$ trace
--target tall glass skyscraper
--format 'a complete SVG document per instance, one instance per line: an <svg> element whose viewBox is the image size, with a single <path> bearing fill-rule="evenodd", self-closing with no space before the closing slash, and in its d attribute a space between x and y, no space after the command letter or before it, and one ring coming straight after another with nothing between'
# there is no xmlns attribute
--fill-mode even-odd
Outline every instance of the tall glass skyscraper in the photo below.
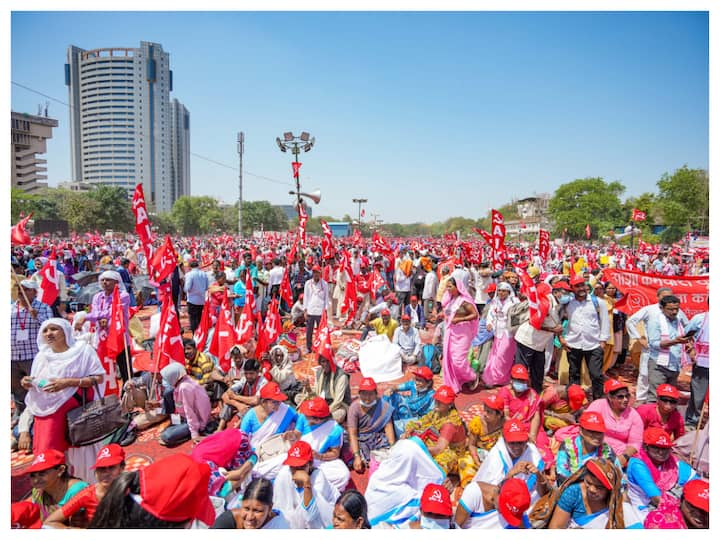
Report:
<svg viewBox="0 0 720 540"><path fill-rule="evenodd" d="M65 80L69 90L70 114L71 155L73 181L94 184L104 184L124 187L131 193L137 183L142 182L147 203L157 211L169 211L177 198L190 191L189 150L189 112L177 99L171 103L169 95L173 88L169 57L160 44L142 41L139 48L104 48L85 50L74 46L68 47ZM175 118L178 107L182 109L184 146L173 144L177 129ZM176 151L187 152L180 156L173 155Z"/></svg>

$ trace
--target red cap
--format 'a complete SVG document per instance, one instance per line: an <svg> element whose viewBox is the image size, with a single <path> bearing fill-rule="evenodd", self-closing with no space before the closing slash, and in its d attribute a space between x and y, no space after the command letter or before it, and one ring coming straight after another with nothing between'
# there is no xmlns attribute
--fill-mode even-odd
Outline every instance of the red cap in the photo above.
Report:
<svg viewBox="0 0 720 540"><path fill-rule="evenodd" d="M40 507L36 504L30 501L22 501L11 504L11 528L28 529L40 529L42 526L42 522L40 514Z"/></svg>
<svg viewBox="0 0 720 540"><path fill-rule="evenodd" d="M302 467L313 460L313 455L311 446L307 442L300 440L293 444L288 451L287 457L283 463L292 467Z"/></svg>
<svg viewBox="0 0 720 540"><path fill-rule="evenodd" d="M581 386L575 384L568 386L567 390L568 400L571 410L575 411L579 410L582 406L586 398L585 393Z"/></svg>
<svg viewBox="0 0 720 540"><path fill-rule="evenodd" d="M25 473L37 472L47 470L66 463L64 453L53 449L49 449L34 456L34 459L30 467L25 470Z"/></svg>
<svg viewBox="0 0 720 540"><path fill-rule="evenodd" d="M326 400L319 396L304 400L298 409L298 411L306 416L317 418L326 418L331 414Z"/></svg>
<svg viewBox="0 0 720 540"><path fill-rule="evenodd" d="M451 387L444 385L435 390L434 397L435 400L445 404L452 404L456 398L456 394Z"/></svg>
<svg viewBox="0 0 720 540"><path fill-rule="evenodd" d="M377 390L377 385L373 378L369 377L366 377L361 380L359 387L359 391L370 391Z"/></svg>
<svg viewBox="0 0 720 540"><path fill-rule="evenodd" d="M604 387L604 391L606 395L617 390L624 388L628 388L628 385L616 379L612 379L605 380Z"/></svg>
<svg viewBox="0 0 720 540"><path fill-rule="evenodd" d="M529 375L527 369L523 365L519 364L514 364L511 369L511 378L519 380L524 380L529 381Z"/></svg>
<svg viewBox="0 0 720 540"><path fill-rule="evenodd" d="M381 316L389 316L391 315L389 310L387 309L383 309L381 312Z"/></svg>
<svg viewBox="0 0 720 540"><path fill-rule="evenodd" d="M529 432L522 423L516 420L508 420L503 427L503 437L506 442L524 442L529 440Z"/></svg>
<svg viewBox="0 0 720 540"><path fill-rule="evenodd" d="M664 430L658 427L648 427L643 434L643 443L652 446L669 449L674 445L670 435Z"/></svg>
<svg viewBox="0 0 720 540"><path fill-rule="evenodd" d="M418 299L416 295L412 295L410 298L410 301L417 301Z"/></svg>
<svg viewBox="0 0 720 540"><path fill-rule="evenodd" d="M531 498L526 483L522 480L518 478L510 478L503 483L500 489L497 503L498 511L507 522L514 527L518 527L522 522L523 514L530 508Z"/></svg>
<svg viewBox="0 0 720 540"><path fill-rule="evenodd" d="M427 366L423 366L418 368L413 371L413 375L427 381L432 381L434 376L431 370Z"/></svg>
<svg viewBox="0 0 720 540"><path fill-rule="evenodd" d="M496 292L497 287L495 283L491 283L486 287L485 292L488 293L492 292Z"/></svg>
<svg viewBox="0 0 720 540"><path fill-rule="evenodd" d="M182 522L197 519L209 525L215 522L215 510L208 496L207 487L210 477L210 467L205 463L197 463L189 455L177 453L171 455L149 465L139 471L140 493L140 506L159 519L174 522Z"/></svg>
<svg viewBox="0 0 720 540"><path fill-rule="evenodd" d="M490 394L482 398L482 402L491 409L499 411L503 411L505 404L503 397L497 394Z"/></svg>
<svg viewBox="0 0 720 540"><path fill-rule="evenodd" d="M313 272L321 272L321 269L319 265L314 265L311 270Z"/></svg>
<svg viewBox="0 0 720 540"><path fill-rule="evenodd" d="M585 429L592 431L604 433L606 432L606 428L603 417L596 412L586 411L581 416L579 422L580 426Z"/></svg>
<svg viewBox="0 0 720 540"><path fill-rule="evenodd" d="M404 321L411 321L411 317L407 314L403 314L401 317L401 320Z"/></svg>
<svg viewBox="0 0 720 540"><path fill-rule="evenodd" d="M444 486L430 483L424 488L421 499L420 506L422 512L436 514L444 516L452 516L452 504L449 491Z"/></svg>
<svg viewBox="0 0 720 540"><path fill-rule="evenodd" d="M287 396L280 391L279 385L275 382L269 382L264 385L260 391L260 397L264 399L268 399L278 401L283 401L287 400Z"/></svg>
<svg viewBox="0 0 720 540"><path fill-rule="evenodd" d="M681 397L677 388L669 384L662 384L657 387L656 392L657 397L668 397L677 400Z"/></svg>
<svg viewBox="0 0 720 540"><path fill-rule="evenodd" d="M586 464L587 470L591 472L603 485L607 490L612 490L612 485L611 483L594 459L590 459Z"/></svg>
<svg viewBox="0 0 720 540"><path fill-rule="evenodd" d="M706 512L709 512L709 484L707 481L699 479L695 479L687 482L684 487L683 492L684 497L689 504Z"/></svg>
<svg viewBox="0 0 720 540"><path fill-rule="evenodd" d="M93 469L101 467L108 467L116 465L123 462L125 459L125 453L122 447L117 444L110 444L101 448L98 453L96 459L96 463L91 468Z"/></svg>
<svg viewBox="0 0 720 540"><path fill-rule="evenodd" d="M582 275L578 274L575 275L575 276L570 279L570 285L573 286L580 284L585 284L585 279Z"/></svg>
<svg viewBox="0 0 720 540"><path fill-rule="evenodd" d="M570 291L572 290L569 284L564 280L560 280L558 281L552 285L552 289L559 289L563 290Z"/></svg>

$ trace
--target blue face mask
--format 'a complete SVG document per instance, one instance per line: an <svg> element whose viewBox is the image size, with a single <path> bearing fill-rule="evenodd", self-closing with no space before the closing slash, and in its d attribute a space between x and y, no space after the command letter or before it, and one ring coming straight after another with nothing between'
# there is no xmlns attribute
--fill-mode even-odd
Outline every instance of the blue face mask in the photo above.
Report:
<svg viewBox="0 0 720 540"><path fill-rule="evenodd" d="M525 383L517 382L513 381L512 384L514 390L521 393L526 391L528 389L528 385Z"/></svg>
<svg viewBox="0 0 720 540"><path fill-rule="evenodd" d="M572 294L567 294L569 295L562 295L559 300L559 302L561 305L565 305L569 303L574 297Z"/></svg>
<svg viewBox="0 0 720 540"><path fill-rule="evenodd" d="M421 515L420 525L422 529L449 529L450 522L449 518L445 519L436 519Z"/></svg>

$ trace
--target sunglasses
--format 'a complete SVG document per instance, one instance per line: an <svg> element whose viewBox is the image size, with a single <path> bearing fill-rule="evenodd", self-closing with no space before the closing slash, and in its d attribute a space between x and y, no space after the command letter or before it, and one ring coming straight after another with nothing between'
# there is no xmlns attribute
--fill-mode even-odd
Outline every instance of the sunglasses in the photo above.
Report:
<svg viewBox="0 0 720 540"><path fill-rule="evenodd" d="M677 404L678 402L677 400L670 398L664 397L660 397L659 400L665 403L672 404Z"/></svg>

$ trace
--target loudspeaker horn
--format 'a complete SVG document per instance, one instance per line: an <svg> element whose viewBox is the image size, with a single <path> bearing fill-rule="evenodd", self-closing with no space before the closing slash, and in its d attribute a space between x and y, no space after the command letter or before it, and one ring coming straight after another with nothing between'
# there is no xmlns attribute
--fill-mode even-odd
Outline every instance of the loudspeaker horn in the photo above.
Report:
<svg viewBox="0 0 720 540"><path fill-rule="evenodd" d="M310 198L315 204L319 204L319 203L321 199L321 194L320 190L316 190L311 193L305 193L301 192L300 195L303 196Z"/></svg>

